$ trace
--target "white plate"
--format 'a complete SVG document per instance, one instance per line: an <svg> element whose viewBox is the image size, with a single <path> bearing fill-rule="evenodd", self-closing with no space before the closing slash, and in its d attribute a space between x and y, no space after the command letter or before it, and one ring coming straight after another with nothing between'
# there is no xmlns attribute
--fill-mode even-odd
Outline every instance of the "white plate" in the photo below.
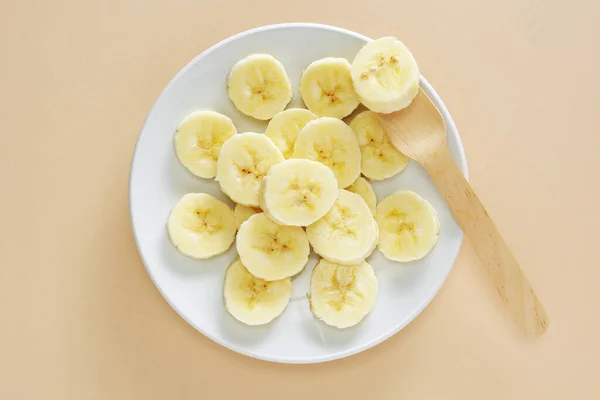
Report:
<svg viewBox="0 0 600 400"><path fill-rule="evenodd" d="M312 363L337 359L357 353L378 344L400 330L420 313L438 291L451 269L462 242L462 234L445 203L424 171L414 162L394 178L373 184L379 200L400 189L413 190L431 202L437 210L441 225L438 244L425 259L407 264L394 263L386 259L376 250L369 261L376 271L380 288L376 305L371 313L356 327L344 331L329 327L312 317L306 298L310 273L317 259L313 257L303 273L294 279L292 300L283 314L269 325L260 327L248 327L234 320L223 307L222 288L225 269L236 256L235 245L225 254L206 261L195 261L180 255L168 241L166 223L171 208L187 192L205 192L232 204L214 181L195 178L180 165L174 153L173 136L176 126L189 113L198 109L211 109L231 117L239 132L250 131L263 132L266 124L245 116L236 110L227 95L226 80L230 67L238 60L252 53L269 53L281 61L289 74L294 90L294 97L290 106L302 106L298 88L302 71L312 61L328 56L344 57L351 61L356 53L369 39L362 35L334 27L311 24L284 24L263 27L238 34L216 45L199 55L177 74L160 95L146 119L135 149L130 178L130 209L134 234L143 262L156 286L173 309L192 326L214 341L242 354L270 361L292 363ZM446 108L431 86L423 78L421 85L440 110L446 122L449 149L462 170L466 174L466 161L456 128Z"/></svg>

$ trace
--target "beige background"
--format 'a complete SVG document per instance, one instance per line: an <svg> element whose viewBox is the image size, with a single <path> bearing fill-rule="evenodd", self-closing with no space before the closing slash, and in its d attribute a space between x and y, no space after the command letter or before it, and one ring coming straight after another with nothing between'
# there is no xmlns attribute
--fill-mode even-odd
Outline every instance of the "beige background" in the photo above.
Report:
<svg viewBox="0 0 600 400"><path fill-rule="evenodd" d="M306 0L299 2L276 0L164 0L34 1L0 0L0 271L0 399L177 399L258 398L431 399L600 399L599 247L600 203L600 87L599 72L600 6L593 0L415 1L375 0ZM516 331L468 244L464 245L453 272L433 303L404 331L377 347L348 359L320 365L280 366L247 358L220 347L192 329L172 311L152 285L136 252L128 215L128 177L133 148L143 120L157 96L175 73L203 49L239 31L265 24L289 21L310 21L339 25L374 37L393 34L407 42L418 59L423 73L439 92L454 117L464 142L473 184L530 277L552 320L546 337L527 341Z"/></svg>

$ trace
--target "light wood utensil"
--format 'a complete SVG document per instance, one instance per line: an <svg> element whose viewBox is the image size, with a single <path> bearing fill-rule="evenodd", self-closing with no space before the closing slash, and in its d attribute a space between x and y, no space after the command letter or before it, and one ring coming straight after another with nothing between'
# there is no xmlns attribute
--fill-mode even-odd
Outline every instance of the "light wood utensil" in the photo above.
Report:
<svg viewBox="0 0 600 400"><path fill-rule="evenodd" d="M446 145L446 132L443 119L438 110L421 88L409 107L398 112L379 115L382 124L392 142L398 150L422 165L428 173L442 195L492 280L499 294L521 330L528 335L537 336L544 333L548 326L548 317L542 305L513 255L484 207L454 161Z"/></svg>

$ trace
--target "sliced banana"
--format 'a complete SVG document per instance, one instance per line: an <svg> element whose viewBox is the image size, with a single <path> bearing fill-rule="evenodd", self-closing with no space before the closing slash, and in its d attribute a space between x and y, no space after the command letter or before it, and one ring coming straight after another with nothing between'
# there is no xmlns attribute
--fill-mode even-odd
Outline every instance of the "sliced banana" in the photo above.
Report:
<svg viewBox="0 0 600 400"><path fill-rule="evenodd" d="M197 259L206 259L225 252L231 245L235 237L234 213L226 204L205 193L189 193L182 197L173 209L169 217L167 225L169 237L173 245L184 255Z"/></svg>
<svg viewBox="0 0 600 400"><path fill-rule="evenodd" d="M261 208L254 207L250 207L244 206L240 204L236 204L234 211L234 216L236 227L238 231L242 224L247 220L253 215L262 212Z"/></svg>
<svg viewBox="0 0 600 400"><path fill-rule="evenodd" d="M311 276L310 289L310 306L315 316L327 324L339 328L347 328L358 324L372 309L376 301L378 290L378 283L373 268L366 262L362 262L355 265L341 265L322 259L314 268Z"/></svg>
<svg viewBox="0 0 600 400"><path fill-rule="evenodd" d="M372 180L381 180L389 178L395 175L404 169L408 163L408 158L403 154L392 144L380 123L379 119L375 113L371 111L364 111L356 116L350 124L357 137L361 152L361 173Z"/></svg>
<svg viewBox="0 0 600 400"><path fill-rule="evenodd" d="M376 247L379 235L379 229L373 216L365 201L360 195L341 189L337 199L333 206L325 216L306 228L306 232L309 242L316 253L327 260L338 263L348 265L359 263L368 257Z"/></svg>
<svg viewBox="0 0 600 400"><path fill-rule="evenodd" d="M242 225L237 234L236 247L241 260L252 275L270 281L282 279L295 275L303 269L307 262L310 249L306 234L301 227L283 226L274 222L263 213L259 213L252 216Z"/></svg>
<svg viewBox="0 0 600 400"><path fill-rule="evenodd" d="M227 269L223 289L226 310L237 320L248 325L260 325L267 324L282 313L288 304L291 297L292 289L290 278L274 281L267 281L253 276L244 266L238 257Z"/></svg>
<svg viewBox="0 0 600 400"><path fill-rule="evenodd" d="M348 191L355 193L359 195L364 199L373 216L376 213L377 199L375 192L371 184L363 177L359 177L352 185L347 188Z"/></svg>
<svg viewBox="0 0 600 400"><path fill-rule="evenodd" d="M381 113L389 113L403 109L410 104L418 92L420 77L419 68L413 56L405 45L395 37L384 37L368 43L359 50L352 63L351 74L355 89L362 103L370 110Z"/></svg>
<svg viewBox="0 0 600 400"><path fill-rule="evenodd" d="M283 161L283 156L273 142L263 134L253 133L243 133L233 136L224 143L221 149L217 163L217 170L216 179L219 183L222 191L226 194L235 202L243 205L257 207L259 206L259 191L262 179L272 166Z"/></svg>
<svg viewBox="0 0 600 400"><path fill-rule="evenodd" d="M290 81L282 64L272 56L267 54L253 54L237 62L231 69L228 79L228 95L238 110L245 114L260 120L267 120L272 118L278 113L283 111L292 98L292 90Z"/></svg>
<svg viewBox="0 0 600 400"><path fill-rule="evenodd" d="M302 98L308 109L320 116L324 116L338 118L343 118L351 114L354 109L359 105L359 99L354 89L352 79L350 74L351 64L344 58L327 57L311 63L302 74L300 86L300 91Z"/></svg>
<svg viewBox="0 0 600 400"><path fill-rule="evenodd" d="M237 131L231 119L225 115L212 111L196 111L187 116L180 124L177 128L174 139L175 149L177 157L184 167L188 169L193 175L203 178L214 178L216 174L216 166L219 152L224 142L232 136L237 133Z"/></svg>
<svg viewBox="0 0 600 400"><path fill-rule="evenodd" d="M310 121L318 118L318 116L308 110L299 108L290 108L278 114L270 120L264 134L271 139L280 150L285 158L288 159L292 157L294 147L299 131Z"/></svg>
<svg viewBox="0 0 600 400"><path fill-rule="evenodd" d="M437 242L440 228L439 220L433 206L427 201L412 191L400 191L387 197L378 204L376 216L380 231L380 238L378 247L385 257L391 260L402 262L406 262L420 259L426 256L433 248Z"/></svg>
<svg viewBox="0 0 600 400"><path fill-rule="evenodd" d="M299 133L294 148L293 157L317 161L329 167L333 172L338 182L339 188L344 188L352 184L360 175L361 154L357 139L352 129L341 120L329 117L323 117L309 122Z"/></svg>
<svg viewBox="0 0 600 400"><path fill-rule="evenodd" d="M305 226L313 223L326 214L333 205L338 195L338 184L332 171L322 164L315 161L300 159L290 159L272 167L263 181L260 198L262 208L268 217L280 224L294 226Z"/></svg>

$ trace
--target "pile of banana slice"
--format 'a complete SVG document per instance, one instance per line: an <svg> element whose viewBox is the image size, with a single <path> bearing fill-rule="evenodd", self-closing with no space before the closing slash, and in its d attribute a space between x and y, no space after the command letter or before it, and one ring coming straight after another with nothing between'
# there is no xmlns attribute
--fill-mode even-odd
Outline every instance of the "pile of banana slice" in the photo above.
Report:
<svg viewBox="0 0 600 400"><path fill-rule="evenodd" d="M313 314L328 325L345 328L358 324L374 307L378 290L378 283L373 268L365 261L377 247L390 261L407 262L425 257L436 244L440 226L435 210L427 201L411 191L400 191L379 202L369 181L384 180L402 172L409 160L391 144L375 113L395 112L410 104L418 89L420 74L415 60L403 43L391 36L369 42L357 54L351 65L346 59L329 57L316 61L307 66L301 78L300 92L307 109L286 108L292 97L292 88L284 66L270 54L253 54L237 62L230 71L227 87L230 99L239 111L254 118L269 121L265 133L239 133L229 117L213 111L197 111L188 116L177 128L174 140L175 152L182 165L198 178L215 179L224 193L236 204L235 209L205 193L187 193L172 209L168 222L168 233L172 243L182 255L197 259L206 259L227 251L234 242L239 257L227 268L224 285L225 307L234 318L248 325L267 324L282 313L290 300L292 289L291 278L306 267L311 247L321 258L311 275L309 302ZM360 113L348 124L344 121L361 103L369 109Z"/></svg>

